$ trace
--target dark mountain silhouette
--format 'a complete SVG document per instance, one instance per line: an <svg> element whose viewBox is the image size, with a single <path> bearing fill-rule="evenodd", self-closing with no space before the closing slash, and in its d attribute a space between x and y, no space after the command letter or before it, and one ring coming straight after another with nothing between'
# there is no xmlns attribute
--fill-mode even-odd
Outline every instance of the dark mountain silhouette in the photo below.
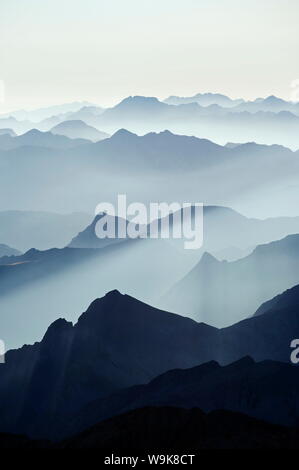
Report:
<svg viewBox="0 0 299 470"><path fill-rule="evenodd" d="M297 427L299 421L298 404L299 372L296 366L273 361L263 361L257 364L251 358L245 358L221 368L217 362L209 362L191 369L169 371L145 385L139 385L117 392L109 397L91 402L72 418L64 428L64 433L71 435L82 431L97 423L126 412L147 407L174 407L188 409L199 408L206 412L218 410L224 410L237 412L275 424Z"/></svg>
<svg viewBox="0 0 299 470"><path fill-rule="evenodd" d="M148 407L135 410L110 419L85 430L79 434L57 443L53 443L49 441L33 440L24 436L0 433L0 449L95 449L114 452L117 448L117 455L127 455L130 450L134 451L134 456L139 451L146 451L150 450L158 452L172 451L176 456L178 451L189 452L194 451L196 456L199 449L213 449L298 449L299 443L298 429L275 425L258 420L239 413L220 410L205 413L195 408L190 410L172 407Z"/></svg>
<svg viewBox="0 0 299 470"><path fill-rule="evenodd" d="M207 410L223 408L236 410L279 423L294 424L298 418L295 412L298 394L295 388L299 386L297 368L290 364L290 340L299 335L298 308L291 308L285 315L278 311L254 317L222 330L153 308L131 297L113 291L101 299L94 301L74 326L65 320L59 319L49 327L42 342L6 353L6 362L0 369L1 431L23 433L45 438L73 433L100 420L132 408L148 405L200 406ZM213 360L225 365L249 355L259 361L269 360L289 363L263 362L257 365L249 358L223 368L213 361L191 370L170 372L146 386L121 391L127 387L148 382L160 374L172 369L186 369Z"/></svg>
<svg viewBox="0 0 299 470"><path fill-rule="evenodd" d="M296 286L269 300L260 306L254 315L257 316L264 314L264 313L275 312L279 311L283 315L285 311L287 315L288 310L294 310L299 309L299 286Z"/></svg>
<svg viewBox="0 0 299 470"><path fill-rule="evenodd" d="M130 449L141 450L151 450L156 451L170 449L176 454L179 450L193 449L197 451L203 449L297 449L299 445L299 434L297 430L274 425L257 420L241 414L222 410L205 413L198 409L189 410L171 407L148 407L126 413L99 424L61 443L58 447L70 449L109 449L120 452Z"/></svg>
<svg viewBox="0 0 299 470"><path fill-rule="evenodd" d="M164 308L184 314L213 325L226 326L247 317L255 311L262 302L295 285L299 282L298 258L299 254L299 235L290 235L283 239L259 246L248 256L234 262L219 261L208 253L204 255L196 267L183 279L176 284L164 298L161 304Z"/></svg>
<svg viewBox="0 0 299 470"><path fill-rule="evenodd" d="M5 244L0 244L0 258L6 256L17 256L21 255L21 253L20 251Z"/></svg>
<svg viewBox="0 0 299 470"><path fill-rule="evenodd" d="M191 320L157 310L128 296L124 296L116 292L111 292L104 297L93 302L75 326L62 319L56 321L50 326L41 343L8 352L6 356L6 362L0 370L1 421L3 430L28 430L30 426L33 432L39 426L43 426L46 416L58 413L74 413L85 404L101 396L106 396L112 392L131 385L148 381L158 374L175 367L189 367L198 363L201 347L197 340L202 336L202 345L208 339L210 327L197 324ZM28 420L30 416L36 416L37 420Z"/></svg>
<svg viewBox="0 0 299 470"><path fill-rule="evenodd" d="M106 133L99 131L95 128L86 124L86 123L81 120L68 120L60 123L55 126L51 129L51 133L57 135L63 135L69 138L74 139L83 139L93 141L99 141L110 137L110 135Z"/></svg>
<svg viewBox="0 0 299 470"><path fill-rule="evenodd" d="M0 450L17 449L47 449L51 447L50 442L44 441L35 440L31 439L26 436L16 434L0 433Z"/></svg>
<svg viewBox="0 0 299 470"><path fill-rule="evenodd" d="M23 252L27 251L31 248L35 248L41 250L49 249L54 247L61 248L66 246L71 238L77 234L79 230L81 230L90 222L92 217L90 215L83 213L61 214L45 212L27 211L4 211L0 213L0 239L3 243L17 247L17 249Z"/></svg>

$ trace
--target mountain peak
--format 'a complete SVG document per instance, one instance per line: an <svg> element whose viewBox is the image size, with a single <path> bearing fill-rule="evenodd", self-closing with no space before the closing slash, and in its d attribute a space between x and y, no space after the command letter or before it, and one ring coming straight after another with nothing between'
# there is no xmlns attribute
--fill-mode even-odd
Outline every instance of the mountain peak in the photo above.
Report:
<svg viewBox="0 0 299 470"><path fill-rule="evenodd" d="M65 332L67 332L73 329L73 323L62 318L58 318L60 319L55 320L48 328L44 336L43 341L47 342L49 341L56 340L58 335L60 335Z"/></svg>
<svg viewBox="0 0 299 470"><path fill-rule="evenodd" d="M118 130L112 135L113 140L114 139L119 138L129 138L138 137L137 134L131 132L123 128L122 128Z"/></svg>
<svg viewBox="0 0 299 470"><path fill-rule="evenodd" d="M200 261L200 265L203 265L218 264L219 262L220 261L211 254L207 252L204 252L202 256Z"/></svg>
<svg viewBox="0 0 299 470"><path fill-rule="evenodd" d="M112 110L124 110L126 111L132 109L148 110L150 109L163 108L167 105L166 104L161 102L155 97L133 96L129 96L123 100L113 108L109 109Z"/></svg>
<svg viewBox="0 0 299 470"><path fill-rule="evenodd" d="M155 97L147 97L139 95L134 95L136 96L130 96L121 101L119 104L136 103L147 104L151 103L152 104L160 103L160 101Z"/></svg>
<svg viewBox="0 0 299 470"><path fill-rule="evenodd" d="M45 133L35 128L33 129L32 129L28 131L23 134L22 133L22 137L29 136L39 136L45 134L50 134L49 132Z"/></svg>
<svg viewBox="0 0 299 470"><path fill-rule="evenodd" d="M264 99L266 100L263 101L268 102L282 103L285 101L279 98L274 95L271 95Z"/></svg>
<svg viewBox="0 0 299 470"><path fill-rule="evenodd" d="M123 294L116 289L115 289L111 291L110 291L105 294L105 298L109 298L110 299L123 297Z"/></svg>
<svg viewBox="0 0 299 470"><path fill-rule="evenodd" d="M86 312L82 314L82 317L89 313L99 310L99 307L102 307L103 304L109 303L113 303L116 301L120 301L118 300L123 299L126 297L125 295L120 293L117 289L114 289L114 290L107 292L104 297L98 298L93 301L89 306Z"/></svg>

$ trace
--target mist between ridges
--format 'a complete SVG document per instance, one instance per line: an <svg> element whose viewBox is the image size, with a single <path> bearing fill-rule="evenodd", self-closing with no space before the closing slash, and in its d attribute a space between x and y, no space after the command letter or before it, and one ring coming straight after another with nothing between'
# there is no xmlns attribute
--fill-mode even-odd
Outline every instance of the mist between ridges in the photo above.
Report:
<svg viewBox="0 0 299 470"><path fill-rule="evenodd" d="M203 203L155 202L151 202L147 205L140 202L127 203L127 196L124 194L118 194L117 199L117 206L109 202L102 202L97 205L95 213L98 218L95 228L95 233L98 238L124 239L128 238L133 239L143 239L147 238L156 239L180 239L184 240L184 249L200 249L203 244Z"/></svg>

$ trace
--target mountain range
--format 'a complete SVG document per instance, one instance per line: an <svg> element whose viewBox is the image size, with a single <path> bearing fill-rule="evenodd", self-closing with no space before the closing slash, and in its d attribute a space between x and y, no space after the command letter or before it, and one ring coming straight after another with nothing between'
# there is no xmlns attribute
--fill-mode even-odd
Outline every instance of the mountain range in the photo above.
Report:
<svg viewBox="0 0 299 470"><path fill-rule="evenodd" d="M5 244L0 244L0 258L6 256L10 257L11 256L17 256L21 255L21 253L20 251Z"/></svg>
<svg viewBox="0 0 299 470"><path fill-rule="evenodd" d="M221 327L230 325L248 316L258 308L260 304L287 289L296 285L299 281L298 259L299 253L299 235L288 235L283 239L259 246L249 255L235 262L220 261L206 252L197 265L165 295L160 305L164 308L190 316L197 320Z"/></svg>
<svg viewBox="0 0 299 470"><path fill-rule="evenodd" d="M27 120L35 122L38 122L44 119L49 118L55 115L59 115L67 113L73 113L78 111L86 106L91 106L91 103L83 101L79 102L76 102L59 105L55 105L41 108L30 111L26 110L21 110L13 111L9 113L0 115L0 118L13 117L19 120Z"/></svg>
<svg viewBox="0 0 299 470"><path fill-rule="evenodd" d="M184 250L183 240L168 239L98 239L94 231L99 215L90 223L91 217L86 214L63 215L31 213L0 213L1 229L6 238L10 238L14 247L18 240L20 250L31 240L39 244L54 246L57 242L66 248L41 250L32 248L23 255L0 258L0 305L1 311L0 328L8 346L15 347L38 339L48 324L55 319L60 312L74 322L90 300L116 287L146 302L219 326L226 326L253 314L260 304L298 282L297 256L298 248L298 235L293 235L268 245L261 245L253 252L256 243L268 243L274 238L298 231L298 218L271 219L267 220L249 219L228 208L208 206L203 210L204 244L200 250ZM222 262L211 256L203 253L208 250L227 259L243 258L233 262ZM26 316L19 316L24 304L28 306ZM266 281L261 285L257 273L262 273ZM248 251L252 255L242 258L242 253ZM45 304L45 295L52 300ZM250 294L247 304L242 300ZM80 233L74 237L77 225Z"/></svg>
<svg viewBox="0 0 299 470"><path fill-rule="evenodd" d="M197 103L202 106L209 106L216 105L225 108L229 108L234 112L240 112L244 111L252 113L263 112L270 112L279 113L283 111L287 111L297 115L299 115L299 104L291 101L286 101L273 95L263 98L258 98L253 101L246 101L242 99L232 99L224 95L215 93L199 93L191 97L185 97L171 96L164 101L167 104L179 105L184 104Z"/></svg>
<svg viewBox="0 0 299 470"><path fill-rule="evenodd" d="M6 353L6 362L0 368L1 432L17 432L40 438L59 438L73 434L100 421L132 409L148 406L177 406L185 408L200 407L207 411L222 409L237 411L275 423L294 425L298 422L297 404L298 372L296 366L290 365L290 341L299 335L298 302L289 302L285 311L266 312L225 329L219 330L183 317L158 310L114 290L101 299L94 301L74 326L63 319L56 320L48 329L41 342ZM248 355L261 363L255 363L251 358L240 359ZM279 331L279 335L269 335L269 331Z"/></svg>
<svg viewBox="0 0 299 470"><path fill-rule="evenodd" d="M259 110L252 112L245 109L224 108L216 104L208 106L202 106L195 102L177 105L163 103L154 97L132 96L125 99L113 108L107 109L93 122L93 126L112 134L122 127L138 134L162 131L167 128L172 132L178 134L194 135L198 137L204 137L220 144L236 140L243 143L255 141L261 144L277 144L286 146L295 150L299 149L299 143L297 135L299 116L297 104L286 103L285 109L281 104L281 111L277 112L277 102L271 97L261 105Z"/></svg>
<svg viewBox="0 0 299 470"><path fill-rule="evenodd" d="M299 107L298 103L288 102L271 95L264 99L260 98L254 101L232 100L224 95L207 93L188 98L171 97L163 102L154 97L132 96L126 98L112 108L104 109L93 105L69 106L72 111L67 111L68 105L57 108L56 115L54 111L43 110L31 113L23 112L0 116L0 128L11 128L18 134L24 133L34 128L44 131L48 131L55 126L65 121L72 120L80 120L102 132L112 134L121 128L126 128L139 134L162 131L166 129L178 134L194 135L207 138L223 145L227 142L236 141L245 143L255 141L261 144L277 144L286 146L295 150L299 149L298 132ZM44 118L36 122L37 115Z"/></svg>
<svg viewBox="0 0 299 470"><path fill-rule="evenodd" d="M37 147L57 149L62 149L73 148L90 142L86 139L78 138L73 139L67 137L63 135L54 134L50 132L41 132L35 129L33 129L24 134L17 136L12 136L9 134L7 134L0 136L0 150L8 150L22 147L26 146L33 147Z"/></svg>
<svg viewBox="0 0 299 470"><path fill-rule="evenodd" d="M217 105L221 107L228 108L232 108L242 103L244 103L244 99L232 99L229 97L222 94L216 93L197 93L196 95L189 97L170 96L163 101L167 104L174 105L188 104L193 103L197 103L202 106L206 106Z"/></svg>
<svg viewBox="0 0 299 470"><path fill-rule="evenodd" d="M46 250L54 247L61 248L65 247L73 237L89 223L92 218L89 214L82 212L77 212L69 214L61 214L42 211L14 211L0 211L0 242L7 245L16 247L19 252L25 252L32 248L40 250Z"/></svg>
<svg viewBox="0 0 299 470"><path fill-rule="evenodd" d="M108 449L112 452L116 449L123 455L128 453L128 449L135 449L135 454L138 452L143 453L145 449L160 452L171 451L175 456L179 452L194 451L192 463L195 464L197 456L202 460L202 452L198 455L199 450L210 450L206 460L211 461L214 449L229 449L235 452L239 449L263 450L276 449L298 449L298 430L275 425L251 418L246 415L221 410L205 413L198 409L189 410L171 407L148 407L123 414L96 425L51 447L70 449L95 449L104 451L106 455ZM19 439L19 446L28 446L45 447L44 443ZM4 435L3 440L5 446L16 446L16 437ZM183 462L191 461L185 458Z"/></svg>
<svg viewBox="0 0 299 470"><path fill-rule="evenodd" d="M239 449L262 450L278 449L282 450L298 448L298 433L297 429L270 424L239 413L220 410L205 413L196 408L191 410L171 407L149 407L128 412L97 424L76 435L55 443L45 440L35 440L22 435L0 433L0 449L95 449L102 454L107 455L107 450L113 454L117 448L117 458L121 460L123 455L127 455L128 450L134 449L134 455L138 454L142 455L145 449L161 453L166 451L175 453L188 451L192 456L192 463L195 463L199 450L229 449L235 451ZM191 457L183 457L182 462L191 462ZM211 461L211 452L207 456ZM124 457L126 463L127 457Z"/></svg>
<svg viewBox="0 0 299 470"><path fill-rule="evenodd" d="M120 130L110 138L96 143L84 144L81 139L68 139L67 137L33 131L19 137L1 136L13 140L22 139L24 146L0 151L0 210L19 208L63 212L70 212L74 209L85 211L87 207L94 209L100 200L109 201L119 191L127 193L129 200L147 202L152 200L195 201L216 205L243 206L252 211L256 204L256 199L262 198L261 210L266 214L297 213L296 198L297 178L299 162L297 154L283 147L251 144L240 145L233 148L219 146L210 141L193 137L175 135L167 131L157 134L151 133L141 137L124 130ZM22 201L18 198L14 190L17 185L22 195ZM35 179L30 177L34 170ZM213 190L217 182L217 191ZM184 171L184 179L180 176ZM34 197L38 193L40 198ZM242 199L239 195L242 190Z"/></svg>
<svg viewBox="0 0 299 470"><path fill-rule="evenodd" d="M84 139L96 142L110 137L110 135L106 133L98 131L97 129L91 126L87 125L84 121L80 120L68 120L60 123L55 126L51 129L51 133L57 135L62 135L68 137L72 139Z"/></svg>

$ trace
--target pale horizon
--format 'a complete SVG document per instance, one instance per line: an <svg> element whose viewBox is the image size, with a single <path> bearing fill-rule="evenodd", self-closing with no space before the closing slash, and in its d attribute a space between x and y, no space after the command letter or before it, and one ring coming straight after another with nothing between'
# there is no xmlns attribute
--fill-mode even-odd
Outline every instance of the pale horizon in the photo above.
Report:
<svg viewBox="0 0 299 470"><path fill-rule="evenodd" d="M218 92L234 98L250 100L271 95L277 96L289 101L293 92L291 85L299 77L297 20L299 13L299 4L297 0L253 0L247 4L234 0L187 0L183 3L178 0L170 0L146 2L113 0L54 0L50 2L9 0L1 2L0 7L0 78L5 84L5 101L0 104L0 114L22 109L34 109L62 103L85 100L106 107L112 106L126 97L134 95L151 96L164 99L170 95L190 96L200 92Z"/></svg>
<svg viewBox="0 0 299 470"><path fill-rule="evenodd" d="M233 96L228 94L223 91L201 91L188 94L178 94L162 96L146 95L142 95L138 94L128 95L115 99L111 98L111 100L106 102L108 104L104 105L102 103L83 98L74 99L69 101L63 101L59 102L55 101L46 103L42 103L38 106L22 108L20 107L11 108L6 110L2 108L2 106L0 103L0 114L4 114L13 113L19 111L28 111L28 112L50 107L71 104L76 102L81 103L88 102L92 105L98 106L107 109L115 106L127 98L131 96L142 96L145 98L156 98L162 102L170 96L187 97L191 97L197 95L198 93L203 94L219 94L224 95L232 99L243 99L246 101L253 101L260 98L265 99L271 96L291 102L291 100L280 96L271 94L267 94L263 96L256 96L252 98L247 99L242 96Z"/></svg>

